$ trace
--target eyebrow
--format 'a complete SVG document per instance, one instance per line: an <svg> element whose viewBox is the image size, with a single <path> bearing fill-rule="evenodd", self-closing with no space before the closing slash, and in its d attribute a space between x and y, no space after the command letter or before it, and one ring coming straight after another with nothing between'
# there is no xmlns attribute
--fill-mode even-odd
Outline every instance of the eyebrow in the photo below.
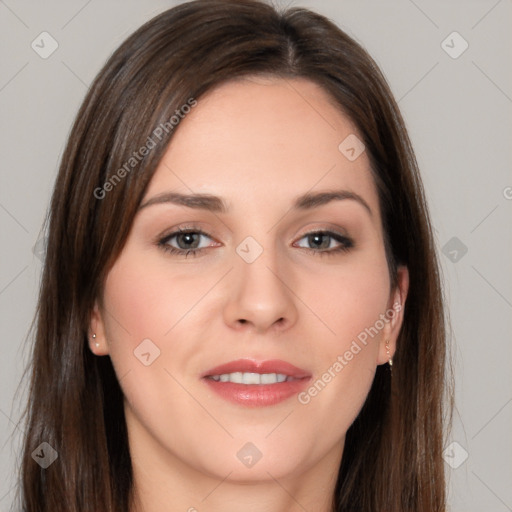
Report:
<svg viewBox="0 0 512 512"><path fill-rule="evenodd" d="M210 211L216 213L227 213L229 209L226 203L220 197L209 194L184 194L173 192L166 192L157 195L149 199L138 207L138 211L152 205L169 203L194 209L198 209ZM354 200L364 207L371 216L373 216L372 210L366 201L358 194L354 192L346 190L331 190L333 191L309 192L304 194L296 198L292 206L293 209L302 210L308 210L325 205L333 201L350 200Z"/></svg>

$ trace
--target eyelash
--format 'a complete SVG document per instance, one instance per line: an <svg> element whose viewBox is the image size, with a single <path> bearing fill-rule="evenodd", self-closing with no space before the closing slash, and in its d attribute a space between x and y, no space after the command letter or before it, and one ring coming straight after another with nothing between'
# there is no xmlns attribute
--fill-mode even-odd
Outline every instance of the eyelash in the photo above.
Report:
<svg viewBox="0 0 512 512"><path fill-rule="evenodd" d="M167 244L169 241L178 235L183 234L197 234L206 236L210 239L209 235L200 229L192 227L187 228L181 228L173 232L158 240L157 245L164 251L173 255L183 256L186 258L190 254L195 257L210 247L186 250L173 247ZM301 240L306 237L314 235L329 236L341 244L337 248L326 250L317 250L313 248L302 248L316 255L324 256L327 255L331 256L337 254L350 251L354 246L353 240L336 232L325 230L319 230L306 233L298 240Z"/></svg>

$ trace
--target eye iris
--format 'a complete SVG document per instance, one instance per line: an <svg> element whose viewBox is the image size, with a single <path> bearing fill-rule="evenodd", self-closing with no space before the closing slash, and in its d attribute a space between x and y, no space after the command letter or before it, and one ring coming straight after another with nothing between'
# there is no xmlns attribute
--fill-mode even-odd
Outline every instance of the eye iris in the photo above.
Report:
<svg viewBox="0 0 512 512"><path fill-rule="evenodd" d="M196 233L184 233L177 235L176 239L179 247L186 250L189 249L197 248L198 243L199 241L199 237L200 235ZM185 245L183 246L181 245L180 240L185 240ZM189 243L193 243L193 245L188 245L186 244L191 244ZM195 238L195 244L194 241L194 236Z"/></svg>
<svg viewBox="0 0 512 512"><path fill-rule="evenodd" d="M308 243L312 244L318 248L325 249L329 248L329 237L324 234L317 234L319 233L315 234L308 235ZM328 243L322 243L321 241L322 239L327 242Z"/></svg>

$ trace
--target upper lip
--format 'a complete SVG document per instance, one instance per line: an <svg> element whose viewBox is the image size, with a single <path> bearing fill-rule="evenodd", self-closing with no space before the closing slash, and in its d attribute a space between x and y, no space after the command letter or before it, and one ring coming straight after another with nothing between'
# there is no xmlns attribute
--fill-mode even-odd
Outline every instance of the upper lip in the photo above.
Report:
<svg viewBox="0 0 512 512"><path fill-rule="evenodd" d="M271 360L259 361L252 359L238 359L212 368L202 374L201 377L207 377L217 375L227 374L237 372L246 372L264 374L268 374L272 373L281 374L298 379L312 376L306 370L299 368L283 360Z"/></svg>

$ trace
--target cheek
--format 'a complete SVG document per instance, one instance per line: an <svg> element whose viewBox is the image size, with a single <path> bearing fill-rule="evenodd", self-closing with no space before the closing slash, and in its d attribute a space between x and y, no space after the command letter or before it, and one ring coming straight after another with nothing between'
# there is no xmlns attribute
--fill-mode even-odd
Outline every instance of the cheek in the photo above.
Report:
<svg viewBox="0 0 512 512"><path fill-rule="evenodd" d="M126 398L133 407L133 402L144 403L143 410L158 411L164 397L178 404L184 396L179 386L169 374L181 374L184 370L184 365L197 348L197 339L203 339L204 319L206 301L201 301L219 278L215 275L192 275L188 269L170 274L166 261L156 261L146 257L143 251L126 250L116 262L107 277L104 296L106 337L108 341L109 354Z"/></svg>
<svg viewBox="0 0 512 512"><path fill-rule="evenodd" d="M347 259L345 264L326 266L316 273L307 273L302 283L304 302L318 317L318 330L323 334L319 337L326 353L331 356L350 345L351 341L376 324L381 316L385 311L389 296L389 281L387 264L384 252L376 250L373 254L369 251Z"/></svg>
<svg viewBox="0 0 512 512"><path fill-rule="evenodd" d="M178 273L174 273L171 278L168 271L160 265L152 265L142 255L132 254L118 260L108 276L105 288L105 304L107 311L107 331L114 350L121 343L125 345L127 339L136 344L147 338L158 340L164 339L180 321L211 285L204 279L190 287L191 278L184 272L181 277Z"/></svg>
<svg viewBox="0 0 512 512"><path fill-rule="evenodd" d="M299 402L311 411L312 416L319 417L328 416L334 427L333 432L345 432L358 414L370 389L375 373L380 340L382 336L382 329L385 324L381 319L381 315L385 313L389 294L389 282L387 264L384 253L376 251L372 256L355 258L345 265L326 269L324 273L310 276L311 282L304 282L304 291L309 290L308 301L312 309L322 322L312 319L310 323L316 322L319 335L315 337L315 348L311 352L311 358L315 360L315 367L319 369L309 388L299 398ZM311 285L314 280L317 286Z"/></svg>
<svg viewBox="0 0 512 512"><path fill-rule="evenodd" d="M188 286L179 275L172 276L172 284L166 281L169 277L161 266L144 259L144 254L126 250L116 262L107 277L104 296L106 333L110 357L131 413L148 429L162 424L169 425L172 421L171 410L187 410L189 398L174 377L173 361L180 365L187 344L179 342L188 334L182 330L194 313L186 314L198 299L198 293L212 284L204 282L197 287ZM175 437L185 436L178 426L168 433L168 442L173 443ZM163 406L172 403L172 408ZM154 411L159 411L157 418Z"/></svg>

